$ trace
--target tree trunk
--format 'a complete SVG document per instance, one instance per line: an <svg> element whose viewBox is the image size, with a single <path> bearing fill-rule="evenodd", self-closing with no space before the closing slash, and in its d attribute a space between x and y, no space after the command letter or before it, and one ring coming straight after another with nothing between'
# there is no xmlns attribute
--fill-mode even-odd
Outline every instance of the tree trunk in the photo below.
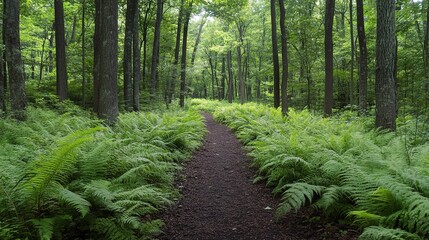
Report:
<svg viewBox="0 0 429 240"><path fill-rule="evenodd" d="M335 6L335 0L326 0L325 20L325 96L324 113L326 117L332 115L333 101L333 42L332 35L333 21Z"/></svg>
<svg viewBox="0 0 429 240"><path fill-rule="evenodd" d="M222 56L221 74L221 82L220 84L221 86L219 100L223 100L225 97L225 85L226 71L225 60L226 62L225 56Z"/></svg>
<svg viewBox="0 0 429 240"><path fill-rule="evenodd" d="M72 30L70 38L68 43L70 44L75 42L76 35L77 19L77 15L74 15L73 18Z"/></svg>
<svg viewBox="0 0 429 240"><path fill-rule="evenodd" d="M135 111L139 111L140 109L140 83L141 77L140 73L141 69L140 70L141 61L140 57L139 36L139 1L135 0L136 4L136 5L133 10L134 10L133 15L133 110Z"/></svg>
<svg viewBox="0 0 429 240"><path fill-rule="evenodd" d="M142 38L143 44L143 50L142 69L142 73L141 75L143 84L142 85L143 89L145 89L146 81L146 71L147 53L147 40L148 20L149 12L151 8L151 5L152 1L149 1L145 14L143 24L143 34Z"/></svg>
<svg viewBox="0 0 429 240"><path fill-rule="evenodd" d="M56 92L58 96L61 101L65 100L67 97L67 90L68 86L67 81L66 56L65 47L66 43L65 39L64 18L63 0L54 0L55 10L55 28L56 62Z"/></svg>
<svg viewBox="0 0 429 240"><path fill-rule="evenodd" d="M276 14L275 5L275 0L271 0L271 19L272 41L272 52L273 56L274 78L274 107L277 108L280 106L280 91L279 86L280 82L279 63L278 53L277 38Z"/></svg>
<svg viewBox="0 0 429 240"><path fill-rule="evenodd" d="M105 119L107 124L112 125L116 122L119 113L118 100L118 87L117 83L118 77L118 1L114 0L104 1L100 0L96 0L96 8L97 6L96 12L100 12L99 20L95 23L99 25L96 29L95 35L99 36L95 45L97 45L97 54L96 58L100 62L94 72L98 72L98 95L94 96L98 106L97 114L100 118Z"/></svg>
<svg viewBox="0 0 429 240"><path fill-rule="evenodd" d="M181 74L180 95L180 100L179 104L181 108L184 108L186 91L186 67L187 47L188 27L189 22L191 13L192 3L191 3L186 10L186 16L185 14L183 33L182 45L181 66Z"/></svg>
<svg viewBox="0 0 429 240"><path fill-rule="evenodd" d="M174 53L174 58L172 76L171 85L169 89L168 96L168 103L171 103L175 90L176 83L177 79L177 74L179 58L180 50L180 40L182 24L183 12L184 4L184 0L181 0L180 7L177 24L176 37Z"/></svg>
<svg viewBox="0 0 429 240"><path fill-rule="evenodd" d="M86 57L85 44L85 21L85 17L86 5L85 0L82 0L82 23L81 27L82 35L82 50L81 48L82 54L82 73L81 71L82 77L82 106L85 107L85 95L86 85L85 66Z"/></svg>
<svg viewBox="0 0 429 240"><path fill-rule="evenodd" d="M234 92L233 76L232 71L232 53L230 49L227 53L227 57L226 62L227 60L228 78L228 102L232 104Z"/></svg>
<svg viewBox="0 0 429 240"><path fill-rule="evenodd" d="M5 75L3 67L3 51L4 50L0 49L0 87L0 116L1 118L4 112L5 114L6 110L6 104L4 84L5 79Z"/></svg>
<svg viewBox="0 0 429 240"><path fill-rule="evenodd" d="M163 10L163 0L157 0L157 11L155 25L154 36L153 45L152 52L153 50L152 56L151 77L151 96L154 100L157 94L158 82L158 70L159 50L161 25Z"/></svg>
<svg viewBox="0 0 429 240"><path fill-rule="evenodd" d="M201 40L202 31L205 24L207 20L207 15L204 15L201 20L201 22L198 28L198 31L194 46L191 58L191 65L193 66L195 61L196 55L197 49L198 51L198 46Z"/></svg>
<svg viewBox="0 0 429 240"><path fill-rule="evenodd" d="M287 43L287 39L285 21L285 11L284 0L279 0L280 14L281 41L282 63L282 73L281 94L282 112L283 116L286 116L288 111L287 87L288 75L288 60Z"/></svg>
<svg viewBox="0 0 429 240"><path fill-rule="evenodd" d="M350 58L351 56L350 65L350 72L349 91L349 101L350 105L353 105L354 101L354 90L354 59L355 49L354 40L353 21L353 0L350 0L349 3L349 13L350 19L349 17L350 25L350 39L351 49Z"/></svg>
<svg viewBox="0 0 429 240"><path fill-rule="evenodd" d="M5 29L4 27L5 34L6 58L8 69L10 92L12 116L18 120L25 120L26 116L25 110L27 102L25 92L25 85L21 52L20 45L20 31L19 27L20 9L20 2L15 0L5 0L4 3L5 10L4 23Z"/></svg>
<svg viewBox="0 0 429 240"><path fill-rule="evenodd" d="M101 16L102 10L102 0L95 0L95 13L94 20L95 18L94 41L94 53L93 86L94 93L93 100L93 111L97 114L99 111L100 88L100 67L102 52L101 54L102 46L102 39L101 32L102 20Z"/></svg>
<svg viewBox="0 0 429 240"><path fill-rule="evenodd" d="M357 28L359 44L359 110L360 114L366 114L367 108L367 77L368 73L367 58L367 49L365 31L364 23L364 19L363 0L357 0Z"/></svg>
<svg viewBox="0 0 429 240"><path fill-rule="evenodd" d="M377 1L377 27L376 50L376 127L387 129L394 131L396 128L396 107L395 84L394 72L396 43L395 38L395 1Z"/></svg>
<svg viewBox="0 0 429 240"><path fill-rule="evenodd" d="M137 1L135 0L127 0L126 18L125 27L124 51L123 67L124 75L124 81L123 83L125 111L131 111L132 107L132 98L131 100L132 94L132 52L133 30L133 26L134 18L133 14Z"/></svg>

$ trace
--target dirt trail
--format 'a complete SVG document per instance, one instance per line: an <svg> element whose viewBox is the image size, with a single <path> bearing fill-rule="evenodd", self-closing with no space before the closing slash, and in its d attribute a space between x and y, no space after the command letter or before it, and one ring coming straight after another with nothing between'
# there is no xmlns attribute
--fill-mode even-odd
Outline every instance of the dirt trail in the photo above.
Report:
<svg viewBox="0 0 429 240"><path fill-rule="evenodd" d="M194 155L183 173L186 179L179 183L183 196L179 202L162 217L166 223L165 233L159 239L200 239L204 240L215 239L297 239L353 239L349 234L340 233L339 228L329 226L320 221L311 221L318 218L311 215L308 210L297 214L291 214L276 223L274 219L274 213L279 201L271 196L270 190L262 184L252 184L252 179L256 171L250 167L251 160L246 156L241 144L226 126L217 124L210 115L204 114L208 131L204 144Z"/></svg>

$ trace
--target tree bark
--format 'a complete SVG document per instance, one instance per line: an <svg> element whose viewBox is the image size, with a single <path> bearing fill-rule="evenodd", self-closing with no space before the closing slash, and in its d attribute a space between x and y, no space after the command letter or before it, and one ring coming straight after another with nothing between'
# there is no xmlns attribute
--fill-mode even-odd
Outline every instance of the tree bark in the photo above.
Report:
<svg viewBox="0 0 429 240"><path fill-rule="evenodd" d="M55 28L56 62L56 92L58 96L61 101L65 100L67 97L67 91L68 87L67 80L66 54L65 49L66 42L65 37L64 21L64 17L63 0L54 0L55 10Z"/></svg>
<svg viewBox="0 0 429 240"><path fill-rule="evenodd" d="M204 15L201 20L201 22L198 28L198 31L194 46L193 51L191 57L191 65L193 66L195 61L196 55L200 41L201 41L201 37L203 28L207 20L207 15Z"/></svg>
<svg viewBox="0 0 429 240"><path fill-rule="evenodd" d="M132 52L133 30L133 25L134 17L133 15L135 6L137 1L135 0L127 0L126 18L125 27L124 51L123 67L124 75L124 81L123 83L125 111L131 111L132 107L132 98L131 100L132 94Z"/></svg>
<svg viewBox="0 0 429 240"><path fill-rule="evenodd" d="M274 107L277 108L280 106L280 91L279 86L280 82L279 63L278 53L277 38L277 32L276 15L275 4L275 0L271 0L271 19L272 41L272 53L273 57L274 77Z"/></svg>
<svg viewBox="0 0 429 240"><path fill-rule="evenodd" d="M142 38L143 44L143 51L142 68L141 81L143 82L142 86L144 90L146 86L146 74L147 46L148 19L152 1L149 1L144 17L143 24L143 34Z"/></svg>
<svg viewBox="0 0 429 240"><path fill-rule="evenodd" d="M140 69L141 61L140 55L139 38L139 0L136 0L136 5L133 10L134 10L133 15L133 110L135 111L139 111L140 109L140 95L141 67Z"/></svg>
<svg viewBox="0 0 429 240"><path fill-rule="evenodd" d="M3 66L3 57L0 57L0 116L1 118L4 112L5 114L6 110L6 99L4 86L5 76L4 70L2 66ZM0 56L3 56L3 51L4 50L0 49Z"/></svg>
<svg viewBox="0 0 429 240"><path fill-rule="evenodd" d="M282 63L282 72L281 93L282 112L283 116L286 116L288 111L288 101L287 92L288 70L288 58L287 43L287 39L285 21L285 11L284 0L279 0L280 14L280 19L281 37L281 41Z"/></svg>
<svg viewBox="0 0 429 240"><path fill-rule="evenodd" d="M350 58L351 56L350 65L350 72L349 91L349 101L350 105L353 105L354 101L354 58L355 52L353 24L353 0L350 0L349 3L349 9L350 33L350 39L351 49Z"/></svg>
<svg viewBox="0 0 429 240"><path fill-rule="evenodd" d="M158 70L159 50L161 25L163 10L163 0L157 0L157 11L155 25L154 36L153 45L152 52L153 50L152 56L151 77L151 95L152 99L156 98L158 86Z"/></svg>
<svg viewBox="0 0 429 240"><path fill-rule="evenodd" d="M95 45L97 49L97 54L95 57L99 63L96 66L95 73L96 71L99 78L97 81L98 88L97 95L93 95L97 104L97 115L101 118L105 120L107 124L112 125L116 122L119 113L118 100L118 88L117 84L118 74L118 0L96 0L96 12L100 14L98 21L96 21L96 30L95 34L97 41Z"/></svg>
<svg viewBox="0 0 429 240"><path fill-rule="evenodd" d="M232 69L232 54L231 50L228 50L227 55L227 60L226 58L227 63L228 79L228 102L231 103L232 103L234 94L234 89Z"/></svg>
<svg viewBox="0 0 429 240"><path fill-rule="evenodd" d="M396 110L395 79L394 73L395 67L396 32L395 25L395 1L377 1L377 27L376 50L376 127L392 130L392 131L396 130Z"/></svg>
<svg viewBox="0 0 429 240"><path fill-rule="evenodd" d="M5 34L6 58L8 70L9 78L10 93L12 117L18 120L26 120L26 115L25 110L27 103L25 92L25 85L21 52L20 45L20 31L19 27L20 17L20 1L12 0L5 0L4 3L5 10L4 23L5 29L4 27Z"/></svg>
<svg viewBox="0 0 429 240"><path fill-rule="evenodd" d="M367 49L365 32L364 19L363 0L357 0L357 28L359 44L359 108L360 114L366 114L367 108L367 77L368 73L367 58Z"/></svg>
<svg viewBox="0 0 429 240"><path fill-rule="evenodd" d="M182 22L184 7L184 0L181 0L180 7L177 24L176 36L174 54L174 58L172 75L171 84L168 90L169 90L168 95L168 103L170 104L173 98L173 96L175 92L177 77L178 64L179 60L180 48L180 39L182 26Z"/></svg>
<svg viewBox="0 0 429 240"><path fill-rule="evenodd" d="M324 113L326 117L332 115L333 101L333 43L332 34L333 22L335 6L335 0L326 0L325 16L325 96Z"/></svg>
<svg viewBox="0 0 429 240"><path fill-rule="evenodd" d="M82 54L82 73L81 71L82 77L82 106L85 107L85 98L86 84L85 65L86 58L85 43L85 34L86 36L85 29L85 17L86 5L85 0L82 0L82 23L81 27L82 35L82 50L81 48Z"/></svg>
<svg viewBox="0 0 429 240"><path fill-rule="evenodd" d="M225 60L226 62L225 56L222 56L221 74L221 82L220 84L221 86L219 100L223 100L225 97L225 85L226 71Z"/></svg>
<svg viewBox="0 0 429 240"><path fill-rule="evenodd" d="M188 27L189 22L191 13L192 3L191 3L186 10L186 13L184 21L183 34L182 45L181 66L181 76L180 91L180 95L179 104L181 108L184 108L185 103L186 87L186 67L187 47Z"/></svg>
<svg viewBox="0 0 429 240"><path fill-rule="evenodd" d="M95 0L95 13L94 20L95 18L94 47L94 53L93 86L94 93L93 100L93 111L96 113L100 112L99 111L100 88L100 82L99 84L100 76L100 67L102 42L101 32L102 20L101 16L102 10L102 0Z"/></svg>

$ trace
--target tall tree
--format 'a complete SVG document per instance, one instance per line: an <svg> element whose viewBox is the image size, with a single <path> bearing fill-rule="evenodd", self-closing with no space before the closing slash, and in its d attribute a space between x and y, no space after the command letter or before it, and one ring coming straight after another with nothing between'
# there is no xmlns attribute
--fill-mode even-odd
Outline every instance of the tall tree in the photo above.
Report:
<svg viewBox="0 0 429 240"><path fill-rule="evenodd" d="M11 105L12 115L16 120L24 120L26 116L25 110L27 102L25 92L25 85L23 67L20 45L20 29L19 25L20 21L20 1L14 0L5 0L4 3L5 10L4 21L6 59L7 63Z"/></svg>
<svg viewBox="0 0 429 240"><path fill-rule="evenodd" d="M67 97L67 90L68 86L67 81L66 59L65 44L66 46L64 23L64 15L63 0L54 0L55 16L55 25L56 59L56 92L60 100L65 100Z"/></svg>
<svg viewBox="0 0 429 240"><path fill-rule="evenodd" d="M133 10L134 10L133 15L133 110L135 111L139 111L140 109L140 92L141 70L141 66L140 68L141 62L140 52L139 37L139 0L136 0L136 5Z"/></svg>
<svg viewBox="0 0 429 240"><path fill-rule="evenodd" d="M377 25L376 30L377 34L376 41L376 127L393 130L396 130L396 101L395 86L396 86L394 73L395 71L396 34L395 19L395 1L383 0L385 1L377 1Z"/></svg>
<svg viewBox="0 0 429 240"><path fill-rule="evenodd" d="M6 113L6 104L5 100L6 100L4 85L5 78L5 74L3 70L4 70L2 66L3 66L3 50L4 49L0 48L0 86L0 118L5 111Z"/></svg>
<svg viewBox="0 0 429 240"><path fill-rule="evenodd" d="M227 63L228 81L228 102L231 103L232 103L234 96L234 88L232 68L232 51L228 49L226 61Z"/></svg>
<svg viewBox="0 0 429 240"><path fill-rule="evenodd" d="M207 20L208 15L206 13L202 18L198 28L198 32L196 37L194 46L191 57L191 65L194 65L195 61L196 55L200 41L201 41L201 37L203 30L203 28Z"/></svg>
<svg viewBox="0 0 429 240"><path fill-rule="evenodd" d="M368 73L367 58L367 48L365 32L363 2L363 0L357 0L357 29L359 45L359 110L361 114L365 114L367 107L367 77Z"/></svg>
<svg viewBox="0 0 429 240"><path fill-rule="evenodd" d="M181 108L184 108L184 104L186 92L186 67L187 47L188 27L191 14L192 5L192 1L186 9L186 13L185 15L183 31L182 44L181 66L181 75L179 104Z"/></svg>
<svg viewBox="0 0 429 240"><path fill-rule="evenodd" d="M349 11L350 37L351 50L350 57L351 57L350 64L350 71L349 90L349 101L350 105L353 105L354 79L354 66L355 46L354 38L353 21L353 0L349 0Z"/></svg>
<svg viewBox="0 0 429 240"><path fill-rule="evenodd" d="M278 53L277 38L277 30L276 17L275 0L271 0L270 7L271 19L272 41L272 55L274 71L274 107L277 108L280 106L280 91L279 86L280 82L279 63Z"/></svg>
<svg viewBox="0 0 429 240"><path fill-rule="evenodd" d="M180 39L182 26L182 22L184 7L184 0L181 0L180 4L180 8L178 16L177 25L176 36L174 52L174 60L173 65L172 78L169 86L168 87L168 91L167 95L168 99L167 100L168 104L170 104L172 100L175 89L177 78L177 74L180 50Z"/></svg>
<svg viewBox="0 0 429 240"><path fill-rule="evenodd" d="M280 21L281 37L281 41L282 63L282 72L281 93L281 99L282 113L283 115L287 115L288 109L287 89L288 73L288 61L287 40L285 20L285 11L284 0L279 0L280 14Z"/></svg>
<svg viewBox="0 0 429 240"><path fill-rule="evenodd" d="M124 53L123 63L124 79L123 83L125 110L130 111L132 107L132 98L131 100L132 92L132 84L131 86L132 78L132 50L133 28L133 9L135 5L136 1L134 0L127 0L126 18L125 25Z"/></svg>
<svg viewBox="0 0 429 240"><path fill-rule="evenodd" d="M82 17L81 22L82 40L81 38L82 43L82 47L81 51L82 57L82 81L82 106L85 106L85 98L86 84L85 65L86 58L85 43L85 37L86 33L85 24L85 17L86 5L85 0L82 0Z"/></svg>
<svg viewBox="0 0 429 240"><path fill-rule="evenodd" d="M326 117L332 115L333 101L333 42L332 35L333 23L335 7L335 0L326 0L325 3L325 96L324 113Z"/></svg>
<svg viewBox="0 0 429 240"><path fill-rule="evenodd" d="M94 88L94 102L97 115L101 118L106 120L106 124L113 125L116 121L119 113L118 100L118 86L117 82L118 78L118 0L96 0L96 23L95 32L96 40L94 44L95 48L95 58L96 62L94 68L95 75L94 79L95 83Z"/></svg>
<svg viewBox="0 0 429 240"><path fill-rule="evenodd" d="M157 9L155 25L153 44L152 52L152 56L151 77L151 94L153 98L156 97L158 85L158 69L159 54L160 36L161 26L163 11L163 0L157 0Z"/></svg>

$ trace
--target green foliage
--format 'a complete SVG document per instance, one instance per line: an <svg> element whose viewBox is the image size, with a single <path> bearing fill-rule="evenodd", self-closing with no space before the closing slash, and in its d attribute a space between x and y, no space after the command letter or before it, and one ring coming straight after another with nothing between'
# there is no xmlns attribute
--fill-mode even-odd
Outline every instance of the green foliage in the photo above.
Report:
<svg viewBox="0 0 429 240"><path fill-rule="evenodd" d="M235 104L229 105L198 100L196 104L198 108L215 107L214 114L216 119L232 128L250 151L254 165L258 167L259 171L255 181L266 180L267 185L274 187L273 194L282 194L282 201L277 210L277 218L291 211L298 211L302 206L310 205L323 211L332 218L343 218L364 228L362 239L425 239L429 237L429 225L427 221L429 214L429 183L428 158L429 144L422 141L410 143L409 139L415 137L403 133L413 125L413 120L399 125L398 133L376 131L371 128L372 120L365 117L357 118L355 114L346 112L329 119L313 114L306 110L299 112L291 109L287 117L283 117L280 111L254 103L242 105Z"/></svg>
<svg viewBox="0 0 429 240"><path fill-rule="evenodd" d="M113 128L105 127L100 121L91 119L87 113L65 103L55 103L57 111L28 107L28 121L19 123L9 119L0 119L0 142L3 146L0 150L0 210L0 239L74 239L79 238L90 239L147 239L159 232L163 222L152 218L155 213L171 204L178 194L173 185L174 175L180 168L180 163L189 156L190 152L199 147L204 133L204 127L201 116L196 111L181 111L158 113L131 113L120 115L118 124Z"/></svg>

